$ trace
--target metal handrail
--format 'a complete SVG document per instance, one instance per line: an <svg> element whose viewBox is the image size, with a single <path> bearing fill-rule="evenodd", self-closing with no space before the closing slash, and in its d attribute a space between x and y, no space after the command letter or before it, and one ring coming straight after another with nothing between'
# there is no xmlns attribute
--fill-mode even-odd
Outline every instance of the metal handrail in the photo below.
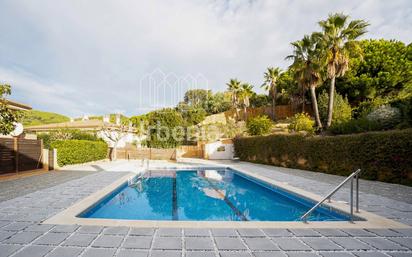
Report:
<svg viewBox="0 0 412 257"><path fill-rule="evenodd" d="M350 200L350 209L351 221L353 221L353 181L355 178L356 182L356 211L358 214L359 210L359 174L361 171L361 169L358 169L350 175L343 181L337 186L328 194L308 211L303 215L302 215L300 219L304 221L306 224L307 220L307 217L317 208L325 201L328 200L330 201L331 197L344 185L350 180L351 181Z"/></svg>

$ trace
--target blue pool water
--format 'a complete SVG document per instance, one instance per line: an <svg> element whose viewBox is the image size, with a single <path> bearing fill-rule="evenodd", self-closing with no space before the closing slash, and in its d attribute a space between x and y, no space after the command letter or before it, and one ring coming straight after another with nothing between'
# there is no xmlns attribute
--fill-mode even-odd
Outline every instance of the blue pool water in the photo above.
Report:
<svg viewBox="0 0 412 257"><path fill-rule="evenodd" d="M204 221L298 221L303 214L315 204L313 202L297 196L279 188L274 188L261 182L230 169L224 169L216 171L203 170L151 171L147 172L139 184L133 187L125 183L102 200L78 216L88 218L124 219L131 220L181 220ZM319 208L307 219L313 221L338 221L349 220L348 216L325 208Z"/></svg>

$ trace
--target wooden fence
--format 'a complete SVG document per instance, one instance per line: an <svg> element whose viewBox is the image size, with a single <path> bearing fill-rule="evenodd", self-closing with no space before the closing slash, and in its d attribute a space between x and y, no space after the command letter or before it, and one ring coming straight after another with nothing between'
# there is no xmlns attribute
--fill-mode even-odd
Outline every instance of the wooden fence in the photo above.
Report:
<svg viewBox="0 0 412 257"><path fill-rule="evenodd" d="M132 160L139 159L165 160L176 160L176 148L168 149L144 148L119 148L116 153L118 159L128 159Z"/></svg>
<svg viewBox="0 0 412 257"><path fill-rule="evenodd" d="M43 145L42 140L31 139L15 138L0 138L0 174L23 171L32 170L42 168L42 151Z"/></svg>

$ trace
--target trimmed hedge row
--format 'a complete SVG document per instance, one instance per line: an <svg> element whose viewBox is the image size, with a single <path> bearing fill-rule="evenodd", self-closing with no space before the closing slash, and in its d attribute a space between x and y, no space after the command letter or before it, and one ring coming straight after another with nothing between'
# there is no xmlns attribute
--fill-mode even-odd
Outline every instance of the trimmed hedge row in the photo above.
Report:
<svg viewBox="0 0 412 257"><path fill-rule="evenodd" d="M234 140L235 152L240 159L246 161L279 166L286 167L303 169L332 174L347 176L358 168L362 169L361 177L365 179L376 180L393 183L398 183L412 186L412 129L398 130L380 132L372 132L363 134L359 134L336 136L314 137L305 137L301 135L278 135L247 137L239 137Z"/></svg>
<svg viewBox="0 0 412 257"><path fill-rule="evenodd" d="M74 140L65 140L63 141L55 141L51 143L51 148L57 149L57 159L59 166L82 163L99 160L107 158L107 144L102 141Z"/></svg>

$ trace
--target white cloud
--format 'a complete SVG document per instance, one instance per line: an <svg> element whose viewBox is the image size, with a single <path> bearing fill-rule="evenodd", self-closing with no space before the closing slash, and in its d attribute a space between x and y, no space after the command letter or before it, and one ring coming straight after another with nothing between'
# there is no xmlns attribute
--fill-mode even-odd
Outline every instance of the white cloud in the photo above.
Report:
<svg viewBox="0 0 412 257"><path fill-rule="evenodd" d="M288 66L284 58L290 51L289 43L317 29L317 21L324 18L331 12L345 12L353 17L367 20L372 24L366 37L381 38L392 38L410 42L412 18L412 3L408 0L328 1L324 0L310 1L279 0L231 1L199 0L138 1L126 0L121 1L97 0L93 1L8 0L0 2L0 80L13 82L15 99L30 103L36 108L59 112L70 115L80 115L84 113L102 113L114 110L124 110L128 115L148 110L142 107L150 107L148 99L140 97L139 92L145 92L147 85L139 85L141 78L157 68L180 76L202 74L206 77L209 88L222 91L228 78L235 77L260 86L263 71L268 66ZM170 102L177 102L176 95Z"/></svg>

